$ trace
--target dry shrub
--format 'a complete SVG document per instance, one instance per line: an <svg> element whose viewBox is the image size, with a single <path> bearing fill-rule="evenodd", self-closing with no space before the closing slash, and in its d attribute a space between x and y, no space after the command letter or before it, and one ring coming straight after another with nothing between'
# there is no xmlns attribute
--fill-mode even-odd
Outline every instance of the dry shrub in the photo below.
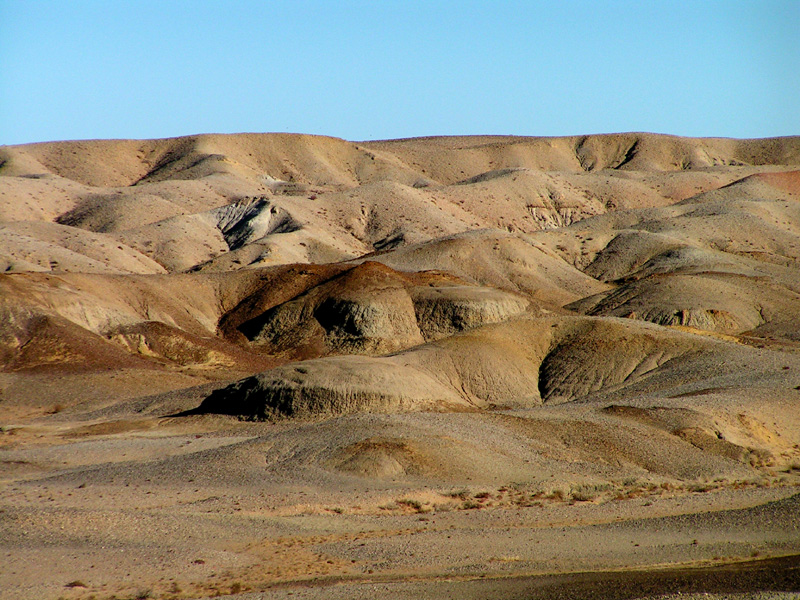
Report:
<svg viewBox="0 0 800 600"><path fill-rule="evenodd" d="M407 498L403 499L396 500L396 504L402 507L406 507L410 508L416 512L424 512L425 510L423 503L414 499Z"/></svg>
<svg viewBox="0 0 800 600"><path fill-rule="evenodd" d="M463 489L453 490L446 492L442 493L442 495L448 497L456 499L465 500L469 497L470 493L468 489L464 488Z"/></svg>

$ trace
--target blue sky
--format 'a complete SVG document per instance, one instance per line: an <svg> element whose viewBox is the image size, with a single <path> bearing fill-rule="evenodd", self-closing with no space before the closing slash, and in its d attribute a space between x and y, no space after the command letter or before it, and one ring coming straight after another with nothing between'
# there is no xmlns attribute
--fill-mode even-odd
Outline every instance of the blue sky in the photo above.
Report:
<svg viewBox="0 0 800 600"><path fill-rule="evenodd" d="M167 137L208 132L295 132L331 135L353 140L457 134L564 135L627 131L646 131L694 136L759 137L800 134L800 1L565 2L239 1L66 1L0 0L0 144L70 139Z"/></svg>

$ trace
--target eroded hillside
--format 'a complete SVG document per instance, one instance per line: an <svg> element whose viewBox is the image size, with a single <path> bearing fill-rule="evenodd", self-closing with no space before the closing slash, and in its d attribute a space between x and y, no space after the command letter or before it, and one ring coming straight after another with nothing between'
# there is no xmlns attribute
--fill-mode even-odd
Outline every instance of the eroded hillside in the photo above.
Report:
<svg viewBox="0 0 800 600"><path fill-rule="evenodd" d="M218 531L197 512L202 501L224 512L247 496L248 515L327 514L327 505L348 505L334 514L398 516L444 510L597 504L642 496L678 498L697 490L775 489L797 485L800 442L800 137L753 140L693 139L647 134L535 138L484 136L358 142L304 135L242 134L146 140L64 142L0 147L0 401L2 481L17 486L25 510L41 510L33 493L98 486L117 500L124 544L134 544L141 505L156 509L137 491L126 497L113 482L160 489L167 509L198 520L199 532ZM303 573L357 578L361 558L326 558L350 552L317 540L314 552L292 555L297 568L256 571L264 550L248 545L227 568L253 586L294 579ZM205 574L182 583L189 598L216 592ZM72 598L127 590L112 577L106 588L73 585ZM104 506L98 498L82 503L65 491L58 510ZM797 538L758 545L769 556L797 546ZM230 529L217 558L206 558L218 568L230 557ZM150 584L162 597L182 597L164 582ZM14 508L10 529L16 536L27 518ZM80 551L86 560L101 542L94 538ZM142 549L163 543L143 533ZM678 549L650 562L677 561ZM710 545L697 555L710 558L720 551ZM74 543L65 536L47 543L59 547ZM254 489L271 503L269 510L257 503Z"/></svg>

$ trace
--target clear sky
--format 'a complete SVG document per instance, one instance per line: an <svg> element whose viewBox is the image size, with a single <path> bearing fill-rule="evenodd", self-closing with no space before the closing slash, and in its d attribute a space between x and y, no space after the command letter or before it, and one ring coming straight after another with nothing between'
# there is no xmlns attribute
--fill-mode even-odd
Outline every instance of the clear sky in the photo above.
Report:
<svg viewBox="0 0 800 600"><path fill-rule="evenodd" d="M295 132L332 135L352 140L458 134L564 135L627 131L645 131L693 136L756 137L800 134L800 1L572 1L530 2L412 1L246 1L0 0L0 144L86 138L151 138L213 132Z"/></svg>

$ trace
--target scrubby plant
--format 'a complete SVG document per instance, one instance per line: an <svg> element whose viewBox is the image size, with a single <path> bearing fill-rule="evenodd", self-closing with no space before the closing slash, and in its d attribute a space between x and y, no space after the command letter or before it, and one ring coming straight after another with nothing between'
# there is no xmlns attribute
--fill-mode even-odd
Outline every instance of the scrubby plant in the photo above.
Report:
<svg viewBox="0 0 800 600"><path fill-rule="evenodd" d="M424 508L423 503L414 499L407 498L403 499L400 499L395 502L402 507L404 506L412 509L417 512L423 512Z"/></svg>
<svg viewBox="0 0 800 600"><path fill-rule="evenodd" d="M444 492L442 495L456 499L465 500L469 497L470 493L468 489L462 488L463 489L452 490L448 492Z"/></svg>

